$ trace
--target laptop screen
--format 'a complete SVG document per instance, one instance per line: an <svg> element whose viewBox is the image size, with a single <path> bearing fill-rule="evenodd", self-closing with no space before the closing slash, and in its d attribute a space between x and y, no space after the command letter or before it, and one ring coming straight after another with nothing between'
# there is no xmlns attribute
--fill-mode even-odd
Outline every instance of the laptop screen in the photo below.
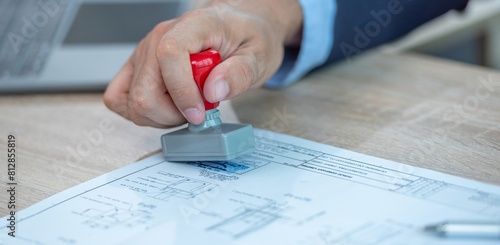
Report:
<svg viewBox="0 0 500 245"><path fill-rule="evenodd" d="M166 2L162 3L154 2L145 3L132 2L119 4L107 3L102 4L96 3L91 3L82 5L65 39L65 44L86 43L136 43L146 36L148 32L154 28L157 24L178 14L179 2Z"/></svg>
<svg viewBox="0 0 500 245"><path fill-rule="evenodd" d="M185 7L187 1L175 0L49 0L42 1L25 0L0 0L0 92L72 91L89 90L102 90L133 50L135 44L143 38L159 23L178 16Z"/></svg>

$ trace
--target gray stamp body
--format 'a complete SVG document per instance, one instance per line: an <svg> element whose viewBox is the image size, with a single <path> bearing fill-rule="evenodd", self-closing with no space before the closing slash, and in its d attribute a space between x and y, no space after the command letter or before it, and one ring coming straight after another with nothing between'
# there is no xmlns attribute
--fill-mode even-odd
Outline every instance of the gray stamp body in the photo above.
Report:
<svg viewBox="0 0 500 245"><path fill-rule="evenodd" d="M199 125L191 124L186 128L162 135L161 140L163 153L166 160L171 161L225 161L233 159L241 155L252 153L254 149L255 142L254 138L253 127L247 124L227 123L223 123L220 119L220 113L217 109L213 109L206 112L205 122Z"/></svg>

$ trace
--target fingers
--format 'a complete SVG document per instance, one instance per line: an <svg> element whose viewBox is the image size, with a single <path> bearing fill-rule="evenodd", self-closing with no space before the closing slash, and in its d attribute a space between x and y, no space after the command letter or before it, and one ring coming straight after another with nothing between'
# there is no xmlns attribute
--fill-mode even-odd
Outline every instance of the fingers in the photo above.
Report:
<svg viewBox="0 0 500 245"><path fill-rule="evenodd" d="M177 108L188 121L195 124L201 124L204 120L204 107L201 95L193 79L190 67L189 51L182 49L177 46L164 46L159 49L156 56L161 69L161 75L171 97Z"/></svg>
<svg viewBox="0 0 500 245"><path fill-rule="evenodd" d="M156 27L137 47L131 57L122 68L109 85L104 97L105 104L113 111L141 126L149 126L162 128L176 126L185 122L185 119L175 106L165 87L156 59L154 55L156 46L164 32L168 28L169 22L164 22Z"/></svg>
<svg viewBox="0 0 500 245"><path fill-rule="evenodd" d="M111 110L140 126L148 126L162 128L178 125L185 121L173 104L169 95L164 92L165 88L154 89L147 86L150 85L152 74L144 75L138 75L147 79L139 79L135 78L138 82L133 85L132 81L134 77L134 66L132 60L133 56L121 69L117 74L108 87L103 97L105 105ZM162 84L162 80L158 83Z"/></svg>
<svg viewBox="0 0 500 245"><path fill-rule="evenodd" d="M241 47L215 68L210 74L205 84L204 91L204 95L207 100L213 103L229 99L241 94L251 88L259 87L273 75L281 64L283 53L279 47L273 47L272 50L266 49L267 45L261 45L262 40L250 40L246 47Z"/></svg>
<svg viewBox="0 0 500 245"><path fill-rule="evenodd" d="M190 55L211 48L218 50L225 60L212 71L205 84L203 94L207 100L214 103L237 96L251 87L261 86L278 68L282 59L282 45L270 30L266 29L266 24L258 22L258 18L252 18L243 13L228 12L223 19L213 10L194 10L180 18L160 24L139 44L133 55L116 76L109 85L104 97L105 104L112 110L139 125L158 127L165 127L176 126L183 123L187 120L192 123L197 124L204 122L205 111L202 95L194 81L190 64Z"/></svg>
<svg viewBox="0 0 500 245"><path fill-rule="evenodd" d="M127 104L129 95L129 88L132 80L134 69L133 63L129 59L115 76L110 83L107 88L103 97L104 103L109 109L126 118L128 117L128 108Z"/></svg>
<svg viewBox="0 0 500 245"><path fill-rule="evenodd" d="M178 125L184 123L185 119L175 106L163 83L160 72L154 59L146 61L143 67L138 71L130 90L128 101L129 114L127 118L137 124L142 126L165 127L169 127Z"/></svg>
<svg viewBox="0 0 500 245"><path fill-rule="evenodd" d="M257 58L251 53L247 53L242 55L235 55L228 58L214 69L209 76L205 84L204 93L205 98L210 102L214 103L231 98L247 90L252 85L258 82L262 77L262 73L257 65Z"/></svg>
<svg viewBox="0 0 500 245"><path fill-rule="evenodd" d="M196 53L200 52L209 47L214 47L214 43L212 42L210 36L219 36L213 33L219 30L211 24L210 18L202 18L203 13L200 11L193 11L169 30L162 38L158 46L156 53L156 58L159 65L164 82L173 101L178 109L188 121L195 124L199 124L204 121L205 111L201 94L194 81L190 64L190 54Z"/></svg>

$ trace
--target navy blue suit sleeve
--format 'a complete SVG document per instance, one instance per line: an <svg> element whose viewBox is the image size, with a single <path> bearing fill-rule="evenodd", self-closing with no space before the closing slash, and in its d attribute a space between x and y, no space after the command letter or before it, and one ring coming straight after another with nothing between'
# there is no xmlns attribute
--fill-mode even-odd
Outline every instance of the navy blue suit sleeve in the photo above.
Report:
<svg viewBox="0 0 500 245"><path fill-rule="evenodd" d="M461 10L466 7L468 0L336 0L337 4L337 13L335 17L334 32L334 43L329 57L327 63L332 63L347 58L369 49L398 38L424 23L453 9Z"/></svg>

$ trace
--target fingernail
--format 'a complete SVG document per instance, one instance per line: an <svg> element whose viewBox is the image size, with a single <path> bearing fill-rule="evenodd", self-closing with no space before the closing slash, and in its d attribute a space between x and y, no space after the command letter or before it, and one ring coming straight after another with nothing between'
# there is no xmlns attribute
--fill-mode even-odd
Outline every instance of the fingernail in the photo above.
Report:
<svg viewBox="0 0 500 245"><path fill-rule="evenodd" d="M203 122L204 120L204 118L202 114L198 109L194 108L189 108L184 111L184 115L185 115L187 120L192 123L197 124L199 124Z"/></svg>
<svg viewBox="0 0 500 245"><path fill-rule="evenodd" d="M213 97L215 101L213 102L218 102L223 100L228 96L229 92L229 88L228 83L224 80L219 80L214 84Z"/></svg>

